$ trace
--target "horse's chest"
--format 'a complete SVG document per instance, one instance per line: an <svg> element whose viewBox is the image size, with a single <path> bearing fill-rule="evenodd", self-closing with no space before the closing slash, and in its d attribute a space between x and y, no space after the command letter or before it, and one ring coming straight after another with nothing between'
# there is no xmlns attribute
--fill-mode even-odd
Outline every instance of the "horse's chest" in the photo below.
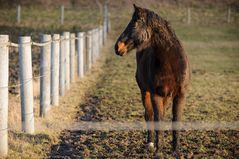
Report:
<svg viewBox="0 0 239 159"><path fill-rule="evenodd" d="M149 54L144 54L140 56L138 54L137 59L137 67L136 76L137 82L140 88L143 89L149 89L152 87L154 87L155 91L160 95L164 96L168 96L173 92L174 84L174 77L171 71L170 70L169 66L168 66L165 68L166 65L162 65L158 64L152 56L149 56Z"/></svg>

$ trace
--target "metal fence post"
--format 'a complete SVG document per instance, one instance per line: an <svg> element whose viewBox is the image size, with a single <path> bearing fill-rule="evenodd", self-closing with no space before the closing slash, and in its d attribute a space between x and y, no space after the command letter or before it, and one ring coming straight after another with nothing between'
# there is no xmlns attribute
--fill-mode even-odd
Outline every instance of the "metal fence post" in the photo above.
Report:
<svg viewBox="0 0 239 159"><path fill-rule="evenodd" d="M78 59L77 57L78 61L78 67L77 65L78 71L78 75L81 79L84 75L84 34L83 32L79 32L78 34L77 32L77 39L78 37L77 44L77 49Z"/></svg>
<svg viewBox="0 0 239 159"><path fill-rule="evenodd" d="M87 34L87 71L91 68L92 64L92 31L88 31Z"/></svg>
<svg viewBox="0 0 239 159"><path fill-rule="evenodd" d="M91 43L92 48L91 57L91 62L93 66L95 59L95 47L96 49L95 44L95 29L93 29L91 33L91 35L92 41L91 39L92 45Z"/></svg>
<svg viewBox="0 0 239 159"><path fill-rule="evenodd" d="M230 23L231 21L231 8L229 6L227 14L227 23Z"/></svg>
<svg viewBox="0 0 239 159"><path fill-rule="evenodd" d="M27 36L23 37L25 36L19 38L19 52L20 78L21 88L20 86L21 92L21 102L22 122L22 130L27 133L33 134L34 132L34 126L33 97L33 93L32 74L32 64L31 45L31 38Z"/></svg>
<svg viewBox="0 0 239 159"><path fill-rule="evenodd" d="M59 60L60 48L60 44L59 39L60 41L60 36L59 34L55 34L54 33L53 38L51 53L51 85L51 98L52 96L51 104L54 105L58 105L59 103Z"/></svg>
<svg viewBox="0 0 239 159"><path fill-rule="evenodd" d="M101 47L103 47L104 43L103 37L104 39L103 34L103 26L100 26L100 37Z"/></svg>
<svg viewBox="0 0 239 159"><path fill-rule="evenodd" d="M9 65L9 50L7 44L7 43L9 39L8 35L0 35L0 157L4 157L7 156L8 150L8 83Z"/></svg>
<svg viewBox="0 0 239 159"><path fill-rule="evenodd" d="M103 43L105 44L106 43L107 35L107 21L105 17L103 25Z"/></svg>
<svg viewBox="0 0 239 159"><path fill-rule="evenodd" d="M97 59L99 56L101 47L100 44L100 27L98 27L97 30L97 49L98 47L97 54Z"/></svg>
<svg viewBox="0 0 239 159"><path fill-rule="evenodd" d="M61 21L61 25L65 24L64 23L64 5L61 5L61 18L60 16Z"/></svg>
<svg viewBox="0 0 239 159"><path fill-rule="evenodd" d="M76 34L72 33L70 35L70 82L72 82L70 83L75 82L75 35Z"/></svg>
<svg viewBox="0 0 239 159"><path fill-rule="evenodd" d="M41 49L40 69L40 77L41 75L40 82L40 115L41 117L45 117L47 114L47 112L50 108L50 99L51 101L50 91L51 85L50 87L51 81L50 82L51 76L51 68L50 70L51 64L51 43L48 43L49 42L51 41L51 35L44 34L43 36L42 34L41 42L43 43L47 43L45 46L44 45Z"/></svg>
<svg viewBox="0 0 239 159"><path fill-rule="evenodd" d="M17 7L17 23L20 24L21 20L21 6L19 4Z"/></svg>
<svg viewBox="0 0 239 159"><path fill-rule="evenodd" d="M188 8L187 11L187 24L190 25L191 23L191 8Z"/></svg>
<svg viewBox="0 0 239 159"><path fill-rule="evenodd" d="M98 58L99 47L98 43L99 45L98 36L98 28L96 28L95 31L95 48L96 46L95 51L95 62L96 62Z"/></svg>
<svg viewBox="0 0 239 159"><path fill-rule="evenodd" d="M65 94L65 50L64 46L65 46L64 36L62 34L60 37L61 42L60 40L60 59L59 66L60 64L59 80L59 90L60 96L64 96Z"/></svg>
<svg viewBox="0 0 239 159"><path fill-rule="evenodd" d="M65 61L66 65L65 63L65 86L68 91L70 88L70 39L69 41L70 37L70 32L64 32L63 34L65 39L64 41L65 55L65 59L66 57Z"/></svg>

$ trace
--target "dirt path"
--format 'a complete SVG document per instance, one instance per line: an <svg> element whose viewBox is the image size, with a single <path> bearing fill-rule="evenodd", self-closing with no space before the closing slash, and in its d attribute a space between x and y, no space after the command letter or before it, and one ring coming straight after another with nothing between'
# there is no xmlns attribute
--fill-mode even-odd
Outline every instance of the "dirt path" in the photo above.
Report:
<svg viewBox="0 0 239 159"><path fill-rule="evenodd" d="M143 115L144 111L140 99L140 93L135 81L134 75L135 69L135 57L134 53L122 58L115 56L112 49L102 69L102 73L100 76L95 88L89 91L85 100L84 103L80 104L77 119L79 121L144 121ZM49 156L51 158L153 158L152 154L147 151L145 139L146 135L147 134L143 131L71 131L65 130L61 135L60 142L56 145L52 146ZM235 158L238 154L238 140L239 135L238 131L189 131L183 132L182 143L182 150L184 158L196 158L209 157L213 158L218 157ZM189 97L187 105L188 107L185 115L187 120L196 119L200 116L200 112L195 109L195 102L194 98L198 98L191 91L193 97ZM165 132L165 144L163 154L166 158L172 157L171 144L170 146L171 136L171 132ZM170 108L167 113L167 120L170 120Z"/></svg>

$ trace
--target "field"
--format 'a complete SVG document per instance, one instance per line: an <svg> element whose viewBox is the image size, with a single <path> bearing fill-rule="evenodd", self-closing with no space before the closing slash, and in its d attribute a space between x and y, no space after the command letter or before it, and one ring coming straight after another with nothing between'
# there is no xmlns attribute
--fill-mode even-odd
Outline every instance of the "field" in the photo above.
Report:
<svg viewBox="0 0 239 159"><path fill-rule="evenodd" d="M36 118L37 127L37 131L36 135L27 135L19 132L20 118L19 97L15 95L11 95L10 100L12 104L10 107L10 126L14 127L10 133L10 149L9 158L40 158L44 157L61 158L77 158L77 156L88 158L152 158L152 154L147 151L145 138L147 134L143 131L69 131L63 129L75 121L143 121L144 110L140 98L140 93L135 80L135 70L136 64L135 55L135 51L124 57L120 57L116 56L113 49L114 43L120 33L128 23L132 10L130 6L124 9L116 7L112 4L111 19L111 32L107 45L103 50L102 58L85 78L76 82L72 87L71 91L62 99L60 106L52 109L48 118L44 119ZM192 66L192 80L186 103L184 115L184 121L206 121L210 122L219 121L224 121L231 122L239 120L239 113L238 109L239 101L239 35L237 13L232 24L227 24L223 21L211 21L212 16L218 13L223 9L211 8L208 9L212 15L209 20L205 19L205 23L197 19L197 22L186 26L183 14L183 10L171 6L167 6L159 11L152 7L158 13L172 21L172 26L175 30L177 35L184 45ZM237 158L239 155L239 130L216 130L214 131L184 131L183 133L181 150L185 158ZM165 132L165 145L162 154L165 158L173 158L170 144L171 140L171 132ZM75 26L79 25L78 27L83 30L99 24L93 20L89 20L89 25L85 26L74 22L67 29L74 31ZM46 30L50 32L60 31L61 28L50 23L45 26ZM28 33L31 30L26 30L29 20L23 25L21 30ZM168 122L171 118L171 107L166 114ZM9 31L12 27L8 26L0 31ZM14 36L18 35L22 31L17 30ZM195 17L202 17L198 11ZM87 18L87 10L82 17ZM40 27L36 31L37 35L40 31ZM36 116L37 114L38 104L36 104ZM38 25L34 23L33 28ZM174 18L173 15L179 15ZM36 103L38 99L36 94Z"/></svg>

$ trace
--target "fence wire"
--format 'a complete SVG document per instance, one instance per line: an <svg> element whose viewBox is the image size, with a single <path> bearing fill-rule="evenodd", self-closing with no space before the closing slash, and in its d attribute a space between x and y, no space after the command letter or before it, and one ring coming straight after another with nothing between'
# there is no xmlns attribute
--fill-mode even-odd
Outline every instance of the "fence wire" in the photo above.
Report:
<svg viewBox="0 0 239 159"><path fill-rule="evenodd" d="M89 35L84 35L86 36L81 36L73 38L66 38L54 40L51 40L46 42L42 42L38 43L40 42L35 42L33 41L20 44L11 42L3 43L0 44L0 48L7 47L15 47L17 48L21 45L28 45L28 44L30 45L42 47L50 44L56 42L68 41L69 39L69 41L74 40L79 40L85 37L89 37Z"/></svg>
<svg viewBox="0 0 239 159"><path fill-rule="evenodd" d="M75 40L79 40L86 37L90 37L87 35L83 36L81 36L73 38L66 38L62 39L52 40L46 42L40 43L31 41L31 42L22 43L22 45L30 45L42 47L48 45L52 43L58 42ZM42 75L40 76L36 76L29 79L25 79L24 82L20 83L18 83L8 86L0 86L0 89L9 88L17 88L33 80L39 79L43 77L45 77L48 75ZM7 43L4 44L4 43L0 45L0 48L7 47L14 47L19 48L21 44L19 44L11 42L7 42ZM78 57L80 55L76 54L75 53L74 57ZM51 68L51 73L55 71L58 71L56 70L52 70ZM61 64L65 62L65 60L62 62L61 60ZM49 73L49 72L50 71L46 72Z"/></svg>

